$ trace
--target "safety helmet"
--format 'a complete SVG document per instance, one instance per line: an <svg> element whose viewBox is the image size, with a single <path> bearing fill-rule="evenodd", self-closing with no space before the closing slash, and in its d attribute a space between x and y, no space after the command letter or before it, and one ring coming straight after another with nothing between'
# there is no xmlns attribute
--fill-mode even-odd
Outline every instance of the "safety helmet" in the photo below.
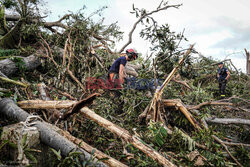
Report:
<svg viewBox="0 0 250 167"><path fill-rule="evenodd" d="M129 59L134 59L134 60L138 58L138 53L135 53L137 52L133 49L128 49L127 48L126 53Z"/></svg>

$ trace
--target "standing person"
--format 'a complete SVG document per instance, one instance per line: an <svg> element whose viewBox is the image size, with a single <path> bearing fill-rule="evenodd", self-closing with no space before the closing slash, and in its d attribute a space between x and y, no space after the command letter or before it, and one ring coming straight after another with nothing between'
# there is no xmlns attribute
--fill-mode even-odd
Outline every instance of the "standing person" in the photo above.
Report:
<svg viewBox="0 0 250 167"><path fill-rule="evenodd" d="M227 82L230 76L230 74L227 68L225 67L224 66L223 62L220 62L218 65L219 69L218 67L217 73L217 77L219 84L219 92L221 96L221 97L225 97L225 91Z"/></svg>
<svg viewBox="0 0 250 167"><path fill-rule="evenodd" d="M114 79L119 79L119 83L122 84L124 83L124 78L128 77L125 71L125 66L127 62L128 61L132 61L138 58L138 53L133 49L127 49L125 55L123 52L122 56L115 60L115 61L112 65L109 70L109 75L108 73L109 79L109 80L113 82L116 80Z"/></svg>

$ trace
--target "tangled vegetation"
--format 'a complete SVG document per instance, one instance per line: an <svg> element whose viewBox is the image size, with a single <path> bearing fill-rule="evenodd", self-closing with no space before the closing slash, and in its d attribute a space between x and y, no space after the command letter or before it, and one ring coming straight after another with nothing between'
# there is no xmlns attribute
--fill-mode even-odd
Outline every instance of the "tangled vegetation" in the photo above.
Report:
<svg viewBox="0 0 250 167"><path fill-rule="evenodd" d="M187 57L175 76L163 91L162 99L177 99L188 109L201 128L197 130L177 107L161 106L162 121L156 121L152 119L140 119L140 114L142 114L150 103L154 95L156 89L149 87L145 89L87 89L87 81L89 77L105 78L109 68L115 59L119 56L119 52L114 52L115 41L122 39L123 35L116 23L108 25L103 25L104 17L94 21L92 16L101 15L104 7L88 16L84 12L84 8L75 13L69 13L56 22L45 22L39 6L43 3L39 0L23 0L17 1L1 0L0 19L1 23L0 42L0 62L8 59L15 63L17 70L9 76L0 69L0 76L12 80L11 84L7 80L0 79L0 98L10 98L17 102L27 100L41 99L41 95L38 89L38 84L43 83L47 86L46 90L51 100L59 101L64 100L74 100L79 101L94 93L102 94L88 107L102 117L123 128L141 139L142 143L155 150L177 166L249 166L250 162L249 146L250 142L249 124L210 124L206 129L203 122L211 118L237 118L249 120L249 97L250 92L249 77L243 73L236 70L231 61L225 61L225 65L231 73L231 77L227 87L226 98L222 100L218 93L216 75L217 61L209 57L205 57L193 48L191 51L191 55ZM145 79L160 79L164 81L173 69L177 67L182 56L188 49L179 46L183 40L187 41L183 33L172 32L168 24L160 25L150 16L153 13L170 8L177 8L182 5L170 5L163 1L154 12L134 7L132 12L138 19L138 24L142 23L144 27L141 32L141 37L152 43L152 55L145 57L141 55L139 59L135 61L133 65L143 65L135 72L139 73L136 80ZM61 120L55 113L51 113L46 109L32 109L27 111L38 115L45 121L55 125L61 129L67 131L73 136L84 141L93 147L129 166L163 166L145 154L138 148L89 119L79 112L76 113L65 120ZM93 159L82 161L80 157L83 153L72 150L67 156L62 156L60 150L49 148L48 153L51 160L50 166L94 166L95 150L90 153ZM12 149L16 150L18 145L9 140L1 140L0 147L0 165L8 165L8 162L14 161L12 156L2 156ZM24 135L22 142L24 153L32 166L39 166L39 156L44 155L40 149L25 149L26 138ZM33 54L42 63L34 69L28 69L23 57L27 58ZM5 126L16 122L1 115L0 130ZM205 102L225 102L225 105L205 105L196 109L191 108ZM15 12L14 18L5 13L9 10ZM94 48L97 54L93 56L90 52ZM59 113L65 113L68 109L61 109ZM23 83L27 86L20 86L19 82ZM147 83L137 82L142 85Z"/></svg>

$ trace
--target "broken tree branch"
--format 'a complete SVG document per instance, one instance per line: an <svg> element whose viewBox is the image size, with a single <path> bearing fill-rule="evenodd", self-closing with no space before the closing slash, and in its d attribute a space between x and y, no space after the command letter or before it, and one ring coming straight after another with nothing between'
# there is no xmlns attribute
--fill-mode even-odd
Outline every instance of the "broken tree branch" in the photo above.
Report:
<svg viewBox="0 0 250 167"><path fill-rule="evenodd" d="M226 151L229 155L237 164L238 165L241 167L243 167L238 161L230 152L227 147L222 140L217 137L218 136L212 135L213 138L224 147Z"/></svg>
<svg viewBox="0 0 250 167"><path fill-rule="evenodd" d="M77 101L68 100L54 101L35 100L28 100L26 101L21 101L17 102L18 106L23 109L61 109L70 108L74 106L77 102Z"/></svg>
<svg viewBox="0 0 250 167"><path fill-rule="evenodd" d="M69 47L69 55L67 68L66 68L68 73L75 82L82 88L83 92L86 92L86 90L82 83L75 77L73 73L70 69L71 61L71 59L73 55L72 45L70 41L70 34L68 38L69 39L68 43L69 41L68 49Z"/></svg>
<svg viewBox="0 0 250 167"><path fill-rule="evenodd" d="M60 27L66 29L68 28L65 24L61 23L62 21L66 19L70 16L72 15L67 14L65 15L57 21L51 22L47 22L41 21L44 25L45 28ZM5 15L6 21L17 21L21 19L21 16L17 15ZM30 23L38 23L40 20L41 19L33 18L27 18L26 20Z"/></svg>
<svg viewBox="0 0 250 167"><path fill-rule="evenodd" d="M174 76L180 66L182 66L182 65L187 57L188 57L192 50L194 45L191 45L184 55L182 59L180 59L179 63L171 72L165 80L161 86L159 90L158 88L155 93L153 98L152 99L149 107L147 111L145 112L151 111L153 106L154 106L154 117L153 115L154 121L158 121L155 119L157 119L157 115L161 114L159 113L160 111L156 108L157 104L158 102L159 104L159 100L161 97L165 88ZM194 123L191 124L195 125Z"/></svg>
<svg viewBox="0 0 250 167"><path fill-rule="evenodd" d="M121 53L128 45L132 43L132 37L133 33L135 30L138 24L139 23L145 18L148 16L163 10L167 10L169 8L178 8L182 5L180 4L176 5L169 5L159 8L157 8L157 9L150 12L146 12L145 10L145 13L141 15L139 19L135 22L130 32L129 33L128 37L129 39L127 43L120 49L118 53Z"/></svg>
<svg viewBox="0 0 250 167"><path fill-rule="evenodd" d="M1 77L0 75L0 80L10 83L18 85L25 87L25 88L29 86L29 84L26 84L22 82L9 79L10 78Z"/></svg>
<svg viewBox="0 0 250 167"><path fill-rule="evenodd" d="M174 78L172 78L172 82L173 81L180 84L184 86L190 90L192 90L192 88L186 83L188 82L177 80Z"/></svg>
<svg viewBox="0 0 250 167"><path fill-rule="evenodd" d="M182 103L178 98L178 100L176 99L163 99L162 101L165 107L174 107L180 110L186 117L189 121L194 127L194 128L199 129L200 129L200 127L197 121L196 120L192 115Z"/></svg>
<svg viewBox="0 0 250 167"><path fill-rule="evenodd" d="M208 123L223 124L227 125L230 124L237 124L250 125L250 120L248 119L232 118L206 118L206 120Z"/></svg>
<svg viewBox="0 0 250 167"><path fill-rule="evenodd" d="M139 149L154 160L158 161L161 164L165 166L172 167L176 166L175 165L157 152L153 149L147 146L142 143L141 139L135 136L131 136L129 132L126 130L116 125L109 121L98 115L87 107L85 107L81 109L81 112L88 118L92 120L100 125L123 139L128 142L129 142L137 148Z"/></svg>
<svg viewBox="0 0 250 167"><path fill-rule="evenodd" d="M226 102L214 101L207 101L209 102L204 102L198 105L194 106L190 106L189 105L188 110L197 110L204 106L209 105L228 105L233 106L233 103Z"/></svg>

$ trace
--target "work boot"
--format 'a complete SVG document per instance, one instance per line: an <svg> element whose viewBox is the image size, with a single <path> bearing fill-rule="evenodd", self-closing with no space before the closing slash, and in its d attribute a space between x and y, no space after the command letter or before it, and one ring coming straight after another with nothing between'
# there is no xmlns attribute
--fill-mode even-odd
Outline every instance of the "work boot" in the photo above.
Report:
<svg viewBox="0 0 250 167"><path fill-rule="evenodd" d="M225 94L221 94L221 96L220 94L221 98L225 98Z"/></svg>

